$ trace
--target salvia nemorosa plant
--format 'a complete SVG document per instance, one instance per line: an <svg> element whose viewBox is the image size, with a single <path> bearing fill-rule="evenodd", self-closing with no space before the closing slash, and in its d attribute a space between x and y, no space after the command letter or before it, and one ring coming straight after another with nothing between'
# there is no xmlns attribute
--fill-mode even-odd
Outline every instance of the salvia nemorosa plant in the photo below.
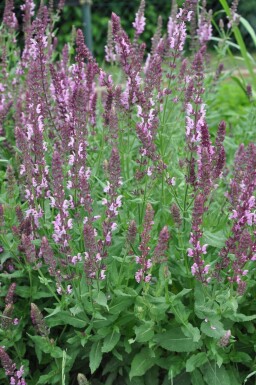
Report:
<svg viewBox="0 0 256 385"><path fill-rule="evenodd" d="M255 306L248 301L256 294L254 279L256 255L255 229L256 147L254 143L236 144L236 154L226 154L228 127L220 115L217 124L211 124L210 91L215 92L221 81L223 65L219 64L214 76L208 71L207 43L212 37L212 13L205 1L185 0L180 9L174 0L167 27L159 16L149 53L143 41L143 34L146 27L145 0L141 2L133 23L134 35L131 39L122 27L121 18L113 13L111 17L106 48L106 61L117 67L101 68L85 44L82 30L73 31L72 45L67 44L59 51L55 24L64 5L61 1L55 16L52 3L48 9L43 3L36 9L33 0L25 0L21 6L24 46L21 52L17 43L20 27L14 12L14 1L6 0L1 32L0 116L1 156L5 156L0 201L1 314L0 325L1 344L0 359L3 369L0 375L4 384L19 385L30 384L72 384L76 383L109 384L241 384L254 366L254 332ZM237 19L237 1L232 6L232 23ZM250 103L254 107L253 90L247 87Z"/></svg>

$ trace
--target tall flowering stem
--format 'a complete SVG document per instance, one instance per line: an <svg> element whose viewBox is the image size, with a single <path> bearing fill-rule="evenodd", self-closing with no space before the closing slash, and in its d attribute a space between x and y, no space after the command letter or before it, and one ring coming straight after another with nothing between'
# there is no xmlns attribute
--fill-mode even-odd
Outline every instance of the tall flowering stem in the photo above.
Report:
<svg viewBox="0 0 256 385"><path fill-rule="evenodd" d="M197 34L200 44L200 45L204 45L211 39L212 35L212 25L211 23L212 11L207 12L206 9L206 0L203 0L202 9L199 19Z"/></svg>
<svg viewBox="0 0 256 385"><path fill-rule="evenodd" d="M68 229L72 228L72 220L69 216L69 207L73 208L73 199L71 195L69 200L65 200L64 180L62 168L63 164L60 155L58 151L55 151L53 155L52 164L52 175L54 182L54 188L53 195L51 198L51 203L52 207L56 207L59 211L55 218L53 222L54 227L54 231L53 238L55 242L61 244L64 249L68 247L69 236L68 233Z"/></svg>
<svg viewBox="0 0 256 385"><path fill-rule="evenodd" d="M8 376L10 380L10 385L26 385L26 380L23 378L24 370L22 365L19 370L16 368L16 364L14 363L13 362L9 356L5 351L3 347L0 347L0 360L3 367L5 371L6 376Z"/></svg>
<svg viewBox="0 0 256 385"><path fill-rule="evenodd" d="M98 279L105 279L105 273L106 267L102 262L103 256L104 258L102 244L98 244L96 238L96 232L91 223L85 223L84 228L84 239L86 252L84 254L84 270L86 275L87 283L91 284L93 280Z"/></svg>
<svg viewBox="0 0 256 385"><path fill-rule="evenodd" d="M122 204L122 196L118 195L118 191L121 185L122 185L121 178L120 158L118 149L115 146L112 150L108 165L109 182L107 180L107 185L104 189L105 194L106 193L108 198L104 198L102 202L105 207L106 205L106 218L103 223L103 247L105 250L105 246L110 246L112 238L112 232L117 229L117 224L115 221L118 215L118 211Z"/></svg>
<svg viewBox="0 0 256 385"><path fill-rule="evenodd" d="M178 14L174 13L170 16L168 24L168 44L172 51L172 55L175 60L183 50L186 38L186 22L191 21L193 10L193 6L198 0L186 0L184 3L183 8L180 8L177 13Z"/></svg>
<svg viewBox="0 0 256 385"><path fill-rule="evenodd" d="M5 302L8 306L8 304L13 304L14 299L14 295L16 288L16 283L12 283L9 288L5 298Z"/></svg>
<svg viewBox="0 0 256 385"><path fill-rule="evenodd" d="M115 50L113 37L112 24L111 20L109 20L108 25L107 46L106 44L105 49L105 60L108 62L112 63L116 61L116 55Z"/></svg>
<svg viewBox="0 0 256 385"><path fill-rule="evenodd" d="M145 27L146 21L144 14L145 8L145 0L141 0L141 1L138 12L136 14L135 21L133 22L133 26L137 35L139 35L143 33Z"/></svg>
<svg viewBox="0 0 256 385"><path fill-rule="evenodd" d="M12 0L5 0L5 5L3 17L3 22L9 29L13 30L17 29L18 25L18 22L15 13L13 12L14 8L14 1Z"/></svg>
<svg viewBox="0 0 256 385"><path fill-rule="evenodd" d="M201 245L200 241L202 236L201 228L203 220L203 215L205 210L204 206L205 198L202 194L198 194L195 199L194 207L192 217L192 225L190 241L192 247L188 249L188 257L193 258L193 264L191 267L191 271L192 275L196 277L200 281L204 283L208 283L211 277L207 277L208 272L211 265L206 265L202 255L207 253L207 244Z"/></svg>
<svg viewBox="0 0 256 385"><path fill-rule="evenodd" d="M41 312L37 306L33 303L31 303L31 319L33 324L37 331L41 336L46 337L49 335L49 330L46 326L45 321Z"/></svg>
<svg viewBox="0 0 256 385"><path fill-rule="evenodd" d="M153 258L153 262L156 263L161 263L167 260L165 256L168 246L168 244L170 237L169 231L167 226L164 226L159 235L158 243L157 244L154 251Z"/></svg>
<svg viewBox="0 0 256 385"><path fill-rule="evenodd" d="M228 196L232 209L232 214L229 216L232 221L231 235L226 242L225 246L220 252L221 261L216 265L219 275L223 269L227 272L229 281L237 283L239 293L243 294L246 287L246 282L241 278L246 277L248 271L245 266L248 261L255 259L255 232L249 231L256 223L255 206L256 175L256 145L250 144L246 149L244 145L240 145L235 158L234 176L230 184L230 189ZM232 263L229 254L235 254L235 259Z"/></svg>
<svg viewBox="0 0 256 385"><path fill-rule="evenodd" d="M153 218L154 220L154 212L152 207L149 203L146 208L143 226L143 230L141 234L141 242L139 246L140 256L136 256L136 263L140 266L139 270L135 273L135 278L138 283L142 281L147 282L151 281L151 275L148 271L152 265L152 261L148 257L150 249L149 245L151 234L151 230L154 223Z"/></svg>

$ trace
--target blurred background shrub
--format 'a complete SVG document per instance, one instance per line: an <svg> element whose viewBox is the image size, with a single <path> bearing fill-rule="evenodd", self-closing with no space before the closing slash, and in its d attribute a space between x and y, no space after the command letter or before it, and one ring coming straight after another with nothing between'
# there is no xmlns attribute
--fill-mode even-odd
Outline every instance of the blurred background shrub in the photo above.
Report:
<svg viewBox="0 0 256 385"><path fill-rule="evenodd" d="M91 8L92 16L93 53L99 61L103 60L104 54L104 47L106 43L108 21L113 11L121 17L122 25L130 37L133 33L132 24L134 20L135 14L139 6L140 0L92 0L92 4ZM58 25L59 31L59 41L61 47L67 42L70 41L71 32L73 24L77 28L83 28L83 22L82 9L79 0L66 0L66 4L64 8ZM145 13L147 20L147 25L142 39L150 46L150 40L156 28L158 15L161 15L163 19L163 25L166 25L171 9L171 0L148 0L146 3L146 9ZM247 19L256 32L256 23L255 0L240 0L238 10L241 15ZM220 19L223 15L218 12L222 9L218 0L207 0L207 8L213 10L213 13L217 13L216 20ZM255 48L247 32L241 26L241 31L249 50ZM19 19L21 18L19 7L22 2L21 0L14 0L16 14ZM2 17L5 1L3 0L0 3L0 18ZM41 0L34 0L38 7ZM178 5L182 4L183 0L177 0ZM44 0L44 3L49 3L49 0ZM232 5L232 0L227 2Z"/></svg>

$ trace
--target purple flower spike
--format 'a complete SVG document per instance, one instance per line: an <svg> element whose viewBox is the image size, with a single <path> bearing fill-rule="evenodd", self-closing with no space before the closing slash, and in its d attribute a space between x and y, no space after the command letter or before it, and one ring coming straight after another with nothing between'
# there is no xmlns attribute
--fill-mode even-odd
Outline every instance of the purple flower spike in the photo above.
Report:
<svg viewBox="0 0 256 385"><path fill-rule="evenodd" d="M141 0L141 1L138 12L136 14L135 21L133 22L133 26L137 34L138 35L142 34L144 30L146 22L146 19L144 15L145 7L145 0Z"/></svg>

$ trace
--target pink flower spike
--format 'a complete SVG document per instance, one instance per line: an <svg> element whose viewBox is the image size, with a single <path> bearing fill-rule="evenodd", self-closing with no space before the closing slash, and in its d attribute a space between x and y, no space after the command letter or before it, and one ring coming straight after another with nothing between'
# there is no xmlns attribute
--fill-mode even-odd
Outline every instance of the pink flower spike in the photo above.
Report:
<svg viewBox="0 0 256 385"><path fill-rule="evenodd" d="M72 287L73 286L69 285L67 287L67 294L71 294L72 292Z"/></svg>
<svg viewBox="0 0 256 385"><path fill-rule="evenodd" d="M144 32L144 30L146 22L146 19L144 15L145 4L145 0L141 0L140 6L138 11L136 14L135 20L132 24L138 36L139 35Z"/></svg>
<svg viewBox="0 0 256 385"><path fill-rule="evenodd" d="M191 267L191 272L193 276L198 272L198 267L197 263L194 263Z"/></svg>
<svg viewBox="0 0 256 385"><path fill-rule="evenodd" d="M20 175L23 175L26 171L25 167L26 166L22 165L20 167Z"/></svg>
<svg viewBox="0 0 256 385"><path fill-rule="evenodd" d="M71 229L73 228L73 219L70 218L67 223L68 228Z"/></svg>
<svg viewBox="0 0 256 385"><path fill-rule="evenodd" d="M248 201L249 209L253 208L255 204L255 197L253 196L251 196Z"/></svg>
<svg viewBox="0 0 256 385"><path fill-rule="evenodd" d="M177 15L176 16L177 20L178 19L182 16L183 12L183 9L181 8L179 8L179 11Z"/></svg>
<svg viewBox="0 0 256 385"><path fill-rule="evenodd" d="M100 279L103 280L106 278L105 271L106 270L101 270L100 275Z"/></svg>
<svg viewBox="0 0 256 385"><path fill-rule="evenodd" d="M122 204L121 199L122 199L122 195L121 195L117 197L116 202L117 206L120 207L121 207Z"/></svg>
<svg viewBox="0 0 256 385"><path fill-rule="evenodd" d="M139 284L142 278L143 274L143 273L142 269L140 269L140 270L136 272L135 277L135 279Z"/></svg>
<svg viewBox="0 0 256 385"><path fill-rule="evenodd" d="M55 198L54 198L50 196L50 198L49 196L51 203L50 201L50 205L52 208L55 207L56 203Z"/></svg>
<svg viewBox="0 0 256 385"><path fill-rule="evenodd" d="M238 216L238 214L236 210L233 210L233 214L230 215L229 219L236 219Z"/></svg>
<svg viewBox="0 0 256 385"><path fill-rule="evenodd" d="M62 289L60 285L58 283L57 286L57 290L56 290L59 295L63 294L62 293Z"/></svg>
<svg viewBox="0 0 256 385"><path fill-rule="evenodd" d="M151 274L150 274L146 276L144 280L146 282L150 282L151 278L152 278Z"/></svg>
<svg viewBox="0 0 256 385"><path fill-rule="evenodd" d="M105 186L103 191L106 193L108 193L110 189L110 185L109 181L107 181L107 185Z"/></svg>
<svg viewBox="0 0 256 385"><path fill-rule="evenodd" d="M207 249L206 251L208 244L206 244L202 246L202 253L205 254L207 253Z"/></svg>
<svg viewBox="0 0 256 385"><path fill-rule="evenodd" d="M17 369L17 373L16 373L18 378L21 378L24 373L24 371L23 367L24 369L23 364L18 371Z"/></svg>
<svg viewBox="0 0 256 385"><path fill-rule="evenodd" d="M193 11L189 11L187 15L187 21L191 21L191 18L193 14Z"/></svg>
<svg viewBox="0 0 256 385"><path fill-rule="evenodd" d="M67 189L71 189L72 187L72 181L68 181L67 184Z"/></svg>
<svg viewBox="0 0 256 385"><path fill-rule="evenodd" d="M116 230L118 226L117 227L117 223L112 223L111 227L111 231L115 231Z"/></svg>
<svg viewBox="0 0 256 385"><path fill-rule="evenodd" d="M150 260L149 258L146 262L146 269L150 269L152 266L151 258Z"/></svg>
<svg viewBox="0 0 256 385"><path fill-rule="evenodd" d="M209 263L208 265L205 266L203 270L203 274L208 274L210 267Z"/></svg>
<svg viewBox="0 0 256 385"><path fill-rule="evenodd" d="M150 167L147 169L147 175L150 176L152 175L152 171Z"/></svg>
<svg viewBox="0 0 256 385"><path fill-rule="evenodd" d="M71 260L72 264L75 265L76 265L76 264L78 260L77 256L73 256Z"/></svg>
<svg viewBox="0 0 256 385"><path fill-rule="evenodd" d="M111 235L109 231L106 236L106 239L105 239L107 243L110 243L112 238L111 239Z"/></svg>

